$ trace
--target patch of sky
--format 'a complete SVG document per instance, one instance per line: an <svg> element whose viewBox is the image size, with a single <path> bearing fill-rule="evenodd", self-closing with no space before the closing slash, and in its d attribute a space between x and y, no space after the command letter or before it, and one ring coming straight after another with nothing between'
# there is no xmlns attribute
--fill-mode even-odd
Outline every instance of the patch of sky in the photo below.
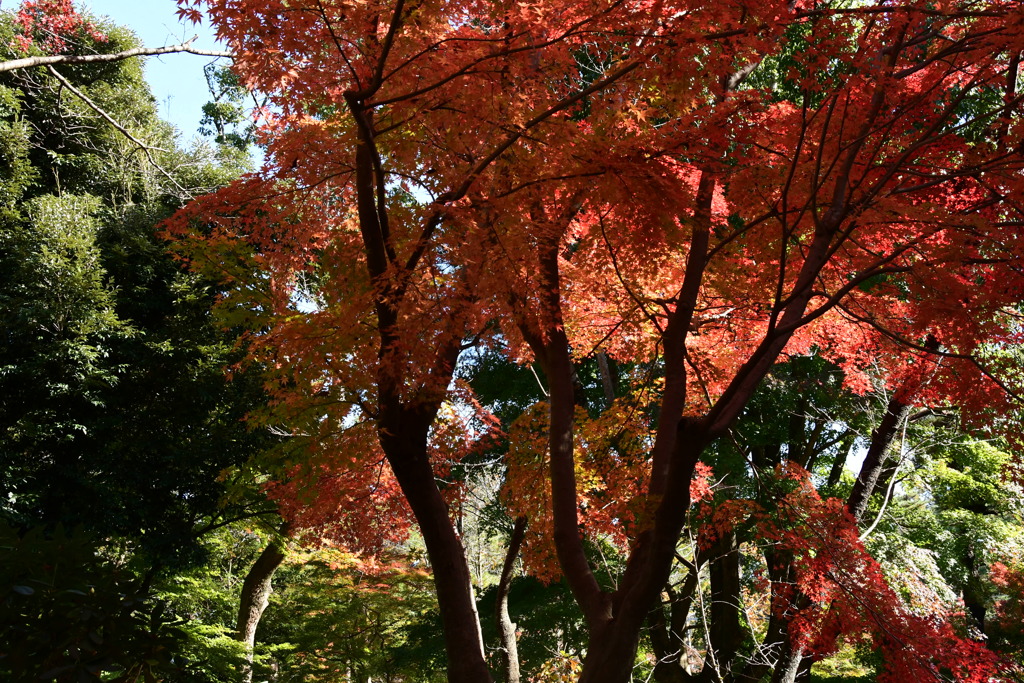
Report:
<svg viewBox="0 0 1024 683"><path fill-rule="evenodd" d="M184 53L148 57L146 63L146 78L157 101L161 117L175 126L186 141L197 136L203 105L211 99L203 69L214 58ZM198 35L193 47L209 50L226 50L225 46L217 42L210 26L203 24L197 26L179 20L176 14L178 7L176 0L85 0L79 4L83 10L98 17L108 17L114 24L129 27L147 48L178 44ZM228 64L228 60L221 59L220 63Z"/></svg>

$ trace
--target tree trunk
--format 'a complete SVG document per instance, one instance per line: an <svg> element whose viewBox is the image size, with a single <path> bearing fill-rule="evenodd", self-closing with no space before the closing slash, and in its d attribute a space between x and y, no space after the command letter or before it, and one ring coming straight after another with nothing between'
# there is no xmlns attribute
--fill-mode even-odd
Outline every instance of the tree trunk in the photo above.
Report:
<svg viewBox="0 0 1024 683"><path fill-rule="evenodd" d="M972 541L968 543L965 561L968 572L967 579L962 594L965 608L974 621L981 634L986 634L986 608L982 589L983 579L979 571L977 553L975 547L975 543Z"/></svg>
<svg viewBox="0 0 1024 683"><path fill-rule="evenodd" d="M826 486L830 488L837 485L856 441L856 433L851 429L845 433L838 447L837 453L829 474Z"/></svg>
<svg viewBox="0 0 1024 683"><path fill-rule="evenodd" d="M861 521L871 496L877 487L885 469L887 455L901 424L908 418L913 399L930 377L930 373L922 372L905 379L901 386L894 393L888 404L882 420L872 434L869 449L846 506L857 521ZM930 335L925 344L927 350L933 352L938 349L938 341Z"/></svg>
<svg viewBox="0 0 1024 683"><path fill-rule="evenodd" d="M739 567L739 552L735 531L723 536L711 550L708 566L709 570L711 603L710 608L709 638L710 642L701 680L710 681L728 680L734 667L734 660L743 638L740 616L740 597L741 589Z"/></svg>
<svg viewBox="0 0 1024 683"><path fill-rule="evenodd" d="M804 651L804 647L794 647L788 643L784 646L782 655L776 664L772 679L772 683L795 683L802 668Z"/></svg>
<svg viewBox="0 0 1024 683"><path fill-rule="evenodd" d="M508 610L508 597L515 561L523 541L527 525L527 518L522 516L516 519L513 528L497 589L496 616L501 645L501 651L506 683L520 683L521 678L516 636L516 626L511 620Z"/></svg>
<svg viewBox="0 0 1024 683"><path fill-rule="evenodd" d="M555 392L555 373L551 373L551 472L555 538L560 563L589 626L589 643L579 683L625 683L630 680L640 632L670 575L676 548L691 502L689 491L695 467L708 444L731 429L795 332L800 327L820 273L829 258L839 226L846 216L845 183L837 186L832 208L816 227L789 295L774 313L767 334L704 417L683 416L687 395L686 340L707 262L711 223L711 208L716 182L713 172L704 169L698 184L692 236L682 286L662 335L665 372L659 423L651 453L651 473L647 492L653 526L638 535L617 590L610 597L597 586L579 540L572 449L572 390ZM549 251L541 256L542 284L548 310L560 313L557 261ZM550 364L556 357L563 365L569 351L560 317L552 316L554 324L543 330ZM845 153L851 161L860 150L855 144ZM562 424L556 431L556 416Z"/></svg>
<svg viewBox="0 0 1024 683"><path fill-rule="evenodd" d="M667 586L669 617L666 621L663 605L657 605L649 617L649 628L652 647L657 659L653 673L655 680L659 683L683 683L689 679L689 670L683 668L684 663L688 665L687 638L687 620L698 584L698 572L703 560L698 554L678 593Z"/></svg>
<svg viewBox="0 0 1024 683"><path fill-rule="evenodd" d="M407 395L406 357L403 352L399 322L405 280L394 278L393 266L398 260L390 233L385 178L375 140L372 111L352 91L344 95L360 134L356 152L356 201L360 232L364 243L367 271L376 288L374 304L379 338L377 378L377 426L379 443L422 532L431 566L442 623L450 683L488 683L492 680L484 656L483 642L465 549L450 517L450 511L437 486L428 451L429 433L454 370L461 346L458 335L438 344L430 368L433 379L412 396ZM416 266L406 266L405 275ZM441 389L427 387L433 382Z"/></svg>
<svg viewBox="0 0 1024 683"><path fill-rule="evenodd" d="M657 683L685 683L686 677L680 665L680 660L684 652L681 638L677 638L665 617L664 607L659 605L651 613L649 617L649 631L653 652L656 658L653 677ZM675 608L674 603L669 605L670 611Z"/></svg>
<svg viewBox="0 0 1024 683"><path fill-rule="evenodd" d="M873 432L869 448L847 503L847 508L858 522L863 517L870 499L886 469L886 457L900 427L911 409L906 397L916 391L909 382L891 397L881 421ZM779 656L773 672L772 683L793 683L807 676L812 662L804 656L804 648L792 646L788 633L783 633L780 643ZM798 593L792 600L792 609L797 611L808 606L811 602L805 595ZM838 480L837 468L834 464L830 479L835 475ZM920 386L914 381L913 386Z"/></svg>
<svg viewBox="0 0 1024 683"><path fill-rule="evenodd" d="M382 415L379 433L380 442L423 536L432 570L441 618L448 665L447 673L449 683L489 683L492 679L485 659L483 642L469 568L464 548L450 518L449 509L436 484L426 445L428 432L435 413L432 409L416 410L391 406Z"/></svg>
<svg viewBox="0 0 1024 683"><path fill-rule="evenodd" d="M253 654L257 627L264 612L269 603L269 598L272 591L272 577L287 555L284 540L276 538L270 542L250 569L243 582L236 628L238 638L246 647L246 659L241 672L242 683L251 683L253 675Z"/></svg>
<svg viewBox="0 0 1024 683"><path fill-rule="evenodd" d="M788 602L789 598L789 588L793 583L793 569L788 554L766 549L764 553L771 584L771 609L765 636L757 651L733 677L734 681L748 683L758 683L773 671L773 662L781 661L787 648L788 638L788 628L792 615Z"/></svg>
<svg viewBox="0 0 1024 683"><path fill-rule="evenodd" d="M804 453L807 449L806 426L807 397L801 393L797 399L797 403L789 417L787 433L787 461L806 468L806 458Z"/></svg>
<svg viewBox="0 0 1024 683"><path fill-rule="evenodd" d="M612 597L611 618L591 625L588 650L579 683L623 683L630 680L640 632L663 587L668 581L675 555L677 542L685 521L690 502L689 487L695 466L708 443L706 423L699 419L685 418L679 421L670 467L664 487L673 494L669 503L659 505L654 517L653 528L640 534L618 589Z"/></svg>
<svg viewBox="0 0 1024 683"><path fill-rule="evenodd" d="M599 351L596 355L603 389L607 405L610 406L615 399L615 383L608 356L605 351Z"/></svg>
<svg viewBox="0 0 1024 683"><path fill-rule="evenodd" d="M871 496L876 488L885 467L887 453L898 431L899 426L909 413L910 406L894 396L889 402L882 420L873 433L871 443L847 503L850 512L858 522L862 519Z"/></svg>

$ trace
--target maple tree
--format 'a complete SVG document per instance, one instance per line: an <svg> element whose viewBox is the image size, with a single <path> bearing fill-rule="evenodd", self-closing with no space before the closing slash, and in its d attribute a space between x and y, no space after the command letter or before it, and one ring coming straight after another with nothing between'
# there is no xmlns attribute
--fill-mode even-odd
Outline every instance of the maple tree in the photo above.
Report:
<svg viewBox="0 0 1024 683"><path fill-rule="evenodd" d="M547 397L520 422L509 459L508 503L544 538L586 621L590 642L579 681L628 681L641 629L670 576L692 501L709 490L701 460L738 422L777 361L813 351L842 368L848 389L868 391L870 367L880 362L894 397L875 437L883 452L908 406L954 402L970 413L1008 401L1013 392L983 348L1020 342L1022 170L1019 65L1024 42L1024 10L1018 2L702 2L639 0L528 3L305 0L180 0L181 15L198 20L201 7L237 56L234 68L247 86L269 94L262 131L268 157L262 170L180 211L171 230L198 238L182 248L193 263L236 283L221 307L251 314L253 356L276 365L276 404L265 420L287 426L300 446L275 489L301 525L330 526L352 548L374 549L415 521L426 543L443 623L450 681L489 681L465 553L451 517L460 487L442 483L452 464L471 454L496 421L452 375L467 346L489 347L542 371ZM985 680L997 666L977 645L934 623L905 615L856 538L860 506L818 501L808 493L798 503L809 530L800 537L765 522L760 533L778 538L781 567L798 590L776 596L784 655L777 654L776 679L792 681L805 654L827 649L825 635L860 629L917 634L932 646L889 649L892 677L949 671L960 680ZM576 368L594 353L622 364L625 388L599 406L586 404ZM613 537L629 555L613 590L599 584L586 545L587 534ZM827 522L828 553L807 535Z"/></svg>
<svg viewBox="0 0 1024 683"><path fill-rule="evenodd" d="M15 37L13 45L25 52L36 46L47 52L60 52L68 49L68 41L80 35L102 42L106 40L106 36L90 21L81 15L70 0L24 0L20 5L15 16L15 23L21 30L21 34Z"/></svg>

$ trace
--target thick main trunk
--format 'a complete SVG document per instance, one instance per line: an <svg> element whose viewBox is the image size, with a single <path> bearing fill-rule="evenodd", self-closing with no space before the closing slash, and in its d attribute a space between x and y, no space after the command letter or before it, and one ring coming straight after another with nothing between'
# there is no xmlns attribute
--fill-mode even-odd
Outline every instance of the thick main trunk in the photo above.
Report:
<svg viewBox="0 0 1024 683"><path fill-rule="evenodd" d="M736 373L734 378L703 419L680 417L686 404L686 340L704 274L710 230L710 208L715 186L714 174L703 170L698 189L693 234L684 280L664 334L665 372L661 414L652 454L651 477L648 490L654 526L639 534L619 586L608 605L585 599L587 573L565 562L563 548L559 538L556 512L556 541L562 566L587 617L590 635L580 683L624 683L630 681L640 630L669 577L678 540L690 505L689 489L695 466L708 444L732 427L794 333L801 326L819 274L830 257L833 240L847 209L843 183L836 190L832 208L817 226L790 295L773 310L767 335ZM847 174L859 147L853 146L843 167ZM556 397L552 391L552 416L556 415ZM552 464L557 440L552 438Z"/></svg>
<svg viewBox="0 0 1024 683"><path fill-rule="evenodd" d="M242 667L241 676L242 683L251 683L253 675L252 664L256 633L260 620L269 603L269 598L272 591L272 577L285 558L286 552L284 540L274 538L264 550L250 569L243 582L236 627L237 637L246 646L246 660Z"/></svg>
<svg viewBox="0 0 1024 683"><path fill-rule="evenodd" d="M592 630L588 643L588 649L579 683L623 683L631 680L635 654L639 641L639 629L624 627L615 628L617 622L611 621L598 631Z"/></svg>
<svg viewBox="0 0 1024 683"><path fill-rule="evenodd" d="M515 520L497 589L496 617L501 645L501 653L506 683L520 683L521 678L516 635L516 625L512 622L508 609L508 598L515 561L523 541L527 525L527 518L521 516Z"/></svg>
<svg viewBox="0 0 1024 683"><path fill-rule="evenodd" d="M469 568L464 549L450 518L448 508L437 486L426 448L426 437L433 414L423 415L407 411L398 411L381 422L380 440L388 461L413 512L424 540L433 575L441 617L448 664L447 674L450 683L487 683L492 680L485 660L483 643Z"/></svg>
<svg viewBox="0 0 1024 683"><path fill-rule="evenodd" d="M795 647L787 643L780 658L776 664L772 679L772 683L795 683L803 668L804 658L804 648L799 646Z"/></svg>
<svg viewBox="0 0 1024 683"><path fill-rule="evenodd" d="M665 481L666 499L656 510L653 528L641 534L613 599L611 618L592 626L587 656L584 662L579 683L624 683L630 680L640 632L663 587L668 581L679 537L685 521L690 502L689 488L695 466L708 442L704 421L683 418L679 424L669 471Z"/></svg>

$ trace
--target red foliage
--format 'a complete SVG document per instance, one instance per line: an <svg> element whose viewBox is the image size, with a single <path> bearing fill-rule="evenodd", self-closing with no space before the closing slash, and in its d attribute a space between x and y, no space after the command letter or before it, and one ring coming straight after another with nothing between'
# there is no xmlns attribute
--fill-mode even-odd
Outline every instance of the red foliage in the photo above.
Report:
<svg viewBox="0 0 1024 683"><path fill-rule="evenodd" d="M82 17L74 7L72 0L23 0L15 16L15 25L21 29L21 35L16 36L12 46L22 51L28 51L34 45L46 53L55 54L63 52L69 48L68 42L80 35L87 35L93 40L102 42L107 39L93 24Z"/></svg>
<svg viewBox="0 0 1024 683"><path fill-rule="evenodd" d="M984 645L956 633L952 625L953 615L937 611L924 616L911 611L887 582L877 561L869 554L859 536L860 530L841 499L820 499L808 473L791 464L779 474L791 490L781 496L771 510L749 501L727 501L718 505L702 529L701 545L707 546L714 542L715 534L740 523L753 525L756 542L770 545L776 557L785 557L795 572L794 584L776 587L774 610L788 615L790 641L810 656L827 656L834 653L842 642L865 641L883 652L883 669L878 680L887 683L951 679L968 683L994 681L1007 665Z"/></svg>
<svg viewBox="0 0 1024 683"><path fill-rule="evenodd" d="M1008 646L1018 650L1024 646L1024 567L1019 561L1010 563L996 562L990 567L990 579L1002 596L995 604L996 622L1000 637L1008 642Z"/></svg>

